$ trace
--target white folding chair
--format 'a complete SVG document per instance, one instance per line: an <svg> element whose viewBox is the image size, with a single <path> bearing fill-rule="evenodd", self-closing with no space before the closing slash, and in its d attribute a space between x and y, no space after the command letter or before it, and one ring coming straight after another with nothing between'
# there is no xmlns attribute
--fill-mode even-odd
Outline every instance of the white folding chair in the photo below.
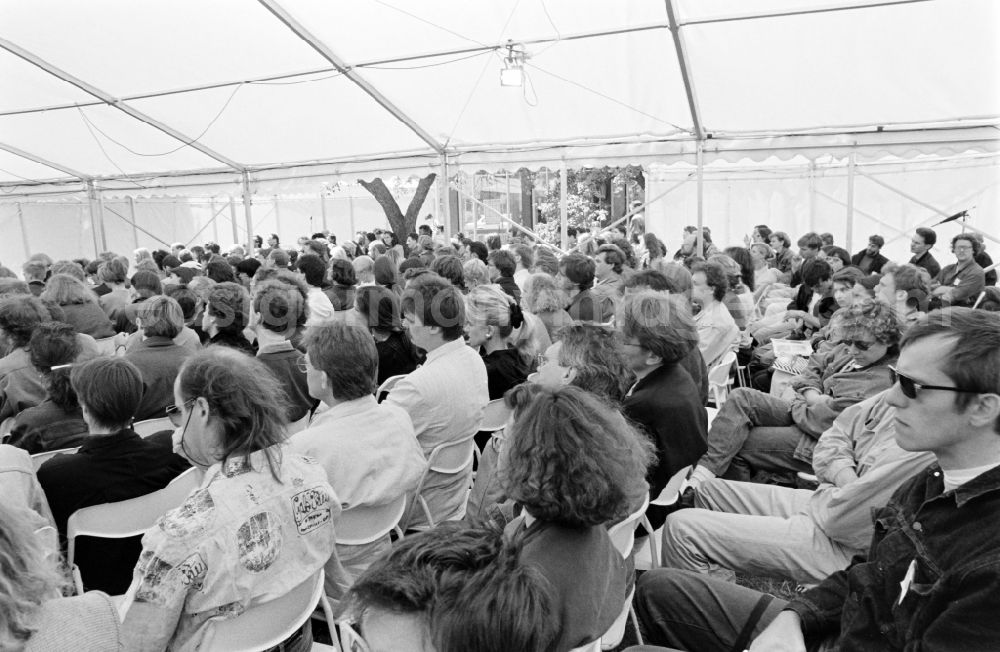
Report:
<svg viewBox="0 0 1000 652"><path fill-rule="evenodd" d="M307 413L305 416L289 424L286 430L287 435L290 436L306 429L309 425L311 414Z"/></svg>
<svg viewBox="0 0 1000 652"><path fill-rule="evenodd" d="M478 459L479 451L474 441L474 435L457 441L439 445L433 449L428 457L428 464L422 474L403 522L407 529L412 521L412 514L415 504L419 504L424 513L428 525L411 528L421 530L434 528L436 524L430 509L422 494L423 488L429 473L433 472L443 475L456 475L464 471L474 459ZM465 514L466 504L463 504L459 512L447 520L461 520Z"/></svg>
<svg viewBox="0 0 1000 652"><path fill-rule="evenodd" d="M388 377L378 388L375 394L377 401L380 402L384 400L390 392L393 387L402 379L407 376L404 374Z"/></svg>
<svg viewBox="0 0 1000 652"><path fill-rule="evenodd" d="M598 639L590 643L583 646L577 648L573 648L570 652L599 652L602 648L602 639L598 637Z"/></svg>
<svg viewBox="0 0 1000 652"><path fill-rule="evenodd" d="M0 426L0 443L5 443L9 437L12 430L15 425L16 419L15 415L4 419Z"/></svg>
<svg viewBox="0 0 1000 652"><path fill-rule="evenodd" d="M284 595L268 601L252 605L242 613L232 618L208 621L206 633L201 648L213 652L257 652L267 650L280 644L300 629L311 616L317 605L321 605L329 623L334 622L331 610L323 592L324 575L321 569ZM328 646L314 644L312 650L333 649Z"/></svg>
<svg viewBox="0 0 1000 652"><path fill-rule="evenodd" d="M719 408L710 407L706 407L707 420L708 428L710 428L713 422L719 411Z"/></svg>
<svg viewBox="0 0 1000 652"><path fill-rule="evenodd" d="M673 506L679 499L686 486L686 482L693 467L689 465L677 471L670 479L658 496L649 504L664 507ZM649 534L650 566L655 569L661 565L659 535L659 531L654 532L651 524L644 515L641 523Z"/></svg>
<svg viewBox="0 0 1000 652"><path fill-rule="evenodd" d="M168 417L162 417L140 421L133 424L132 428L140 437L145 438L164 430L174 430L175 427Z"/></svg>
<svg viewBox="0 0 1000 652"><path fill-rule="evenodd" d="M124 349L127 336L123 333L118 333L112 336L95 340L99 355L112 357L113 356L124 355Z"/></svg>
<svg viewBox="0 0 1000 652"><path fill-rule="evenodd" d="M728 351L720 360L708 373L708 382L716 408L720 408L727 398L731 386L733 381L731 375L732 368L737 359L736 353L732 351Z"/></svg>
<svg viewBox="0 0 1000 652"><path fill-rule="evenodd" d="M638 525L645 520L645 513L649 505L649 500L647 495L640 508L631 514L627 518L611 527L608 532L613 544L622 557L627 559L631 555L635 542L635 531ZM638 639L638 644L643 645L632 603L634 596L634 586L627 596L621 613L609 629L600 639L600 649L607 650L616 648L621 642L623 638L627 619L631 615ZM653 546L651 540L648 545Z"/></svg>
<svg viewBox="0 0 1000 652"><path fill-rule="evenodd" d="M336 544L341 545L362 545L376 541L395 529L402 538L402 531L399 527L406 505L406 498L405 494L394 501L383 505L350 509L343 511L338 518L335 525L336 533Z"/></svg>
<svg viewBox="0 0 1000 652"><path fill-rule="evenodd" d="M181 505L184 501L201 483L203 474L200 469L191 468L176 477L164 488L142 496L122 501L91 506L79 509L70 516L67 523L67 562L72 571L78 592L82 593L84 589L79 570L74 564L76 537L83 536L116 539L138 536L154 525L157 519L169 511Z"/></svg>
<svg viewBox="0 0 1000 652"><path fill-rule="evenodd" d="M44 452L31 455L32 462L35 470L37 472L44 462L59 454L73 454L78 450L78 446L72 448L68 448Z"/></svg>
<svg viewBox="0 0 1000 652"><path fill-rule="evenodd" d="M511 413L511 409L506 404L503 398L490 401L484 408L483 417L480 427L480 431L487 432L495 432L501 430L505 427Z"/></svg>

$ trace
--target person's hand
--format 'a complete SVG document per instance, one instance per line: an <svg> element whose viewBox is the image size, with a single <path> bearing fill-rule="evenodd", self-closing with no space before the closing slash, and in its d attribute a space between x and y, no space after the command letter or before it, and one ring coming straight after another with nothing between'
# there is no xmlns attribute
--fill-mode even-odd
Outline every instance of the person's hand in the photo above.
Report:
<svg viewBox="0 0 1000 652"><path fill-rule="evenodd" d="M806 648L801 628L801 622L798 615L792 611L782 611L761 633L758 637L753 640L749 648L749 652L805 652Z"/></svg>
<svg viewBox="0 0 1000 652"><path fill-rule="evenodd" d="M788 310L785 314L785 321L793 322L798 320L802 320L805 316L805 312L800 310Z"/></svg>
<svg viewBox="0 0 1000 652"><path fill-rule="evenodd" d="M858 476L854 469L850 467L845 467L836 474L833 479L835 486L839 487L843 487L853 482L858 480Z"/></svg>
<svg viewBox="0 0 1000 652"><path fill-rule="evenodd" d="M811 406L817 402L822 395L823 394L814 388L807 388L802 391L802 396L808 406Z"/></svg>

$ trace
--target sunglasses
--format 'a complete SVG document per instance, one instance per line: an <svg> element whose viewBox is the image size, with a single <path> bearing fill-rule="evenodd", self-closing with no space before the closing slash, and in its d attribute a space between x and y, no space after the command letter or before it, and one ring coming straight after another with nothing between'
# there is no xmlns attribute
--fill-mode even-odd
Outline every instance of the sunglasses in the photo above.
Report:
<svg viewBox="0 0 1000 652"><path fill-rule="evenodd" d="M186 407L197 399L193 398L182 404L182 406L172 405L168 406L165 410L167 416L172 424L176 427L180 427L182 424L182 407Z"/></svg>
<svg viewBox="0 0 1000 652"><path fill-rule="evenodd" d="M877 342L871 341L849 339L845 339L840 342L846 345L857 349L862 352L867 351Z"/></svg>
<svg viewBox="0 0 1000 652"><path fill-rule="evenodd" d="M938 386L918 383L909 377L899 373L894 366L889 365L892 383L899 383L902 392L908 399L916 399L919 390L927 390L950 391L960 393L978 393L971 390L964 390L956 387Z"/></svg>

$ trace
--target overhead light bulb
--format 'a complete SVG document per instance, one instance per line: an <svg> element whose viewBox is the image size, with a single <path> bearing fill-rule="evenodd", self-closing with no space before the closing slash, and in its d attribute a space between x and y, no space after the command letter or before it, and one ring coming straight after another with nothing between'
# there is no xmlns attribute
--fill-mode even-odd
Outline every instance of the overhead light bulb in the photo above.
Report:
<svg viewBox="0 0 1000 652"><path fill-rule="evenodd" d="M508 51L507 55L503 58L503 67L500 71L500 82L502 87L519 87L523 86L524 80L524 72L523 67L525 59L527 58L523 47L516 44L509 39L506 46Z"/></svg>

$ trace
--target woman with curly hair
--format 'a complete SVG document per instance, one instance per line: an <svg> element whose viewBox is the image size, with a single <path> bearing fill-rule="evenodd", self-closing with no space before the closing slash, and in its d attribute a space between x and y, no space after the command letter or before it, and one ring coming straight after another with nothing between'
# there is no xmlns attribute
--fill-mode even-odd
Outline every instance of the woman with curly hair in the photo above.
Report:
<svg viewBox="0 0 1000 652"><path fill-rule="evenodd" d="M256 603L287 593L329 564L338 564L333 523L342 509L321 465L286 448L286 421L282 387L260 361L226 347L215 346L186 361L174 385L174 404L167 412L176 427L173 448L205 472L203 482L179 508L167 512L143 537L143 550L121 608L125 650L200 650L210 620L232 617ZM309 649L313 640L307 623L285 650Z"/></svg>
<svg viewBox="0 0 1000 652"><path fill-rule="evenodd" d="M578 647L603 635L621 612L627 593L628 573L624 559L613 546L605 526L621 520L643 504L648 488L644 478L651 455L651 444L633 428L619 412L582 389L573 386L550 390L530 383L507 395L515 414L500 456L498 472L505 494L523 507L523 515L506 526L505 535L523 538L522 563L537 568L549 582L561 623L559 642L553 649L566 650Z"/></svg>
<svg viewBox="0 0 1000 652"><path fill-rule="evenodd" d="M49 555L27 511L10 504L0 503L0 649L12 652L38 652L70 649L85 652L122 649L117 611L110 597L102 592L92 591L77 596L62 598L62 594L72 583L60 568L58 556Z"/></svg>
<svg viewBox="0 0 1000 652"><path fill-rule="evenodd" d="M811 472L812 452L819 437L845 408L892 386L890 367L897 357L901 332L901 323L894 309L882 302L871 301L853 305L839 324L841 340L835 347L812 355L805 371L791 380L792 398L788 400L747 388L738 388L732 392L713 421L708 434L708 450L698 462L691 479L692 485L718 476L739 480L749 480L755 471L786 473L800 471Z"/></svg>
<svg viewBox="0 0 1000 652"><path fill-rule="evenodd" d="M476 256L465 261L462 265L464 284L462 291L466 293L473 288L482 285L489 285L491 282L489 276L489 271L487 265ZM436 259L432 265L437 264L438 260L443 260L444 256L442 259Z"/></svg>
<svg viewBox="0 0 1000 652"><path fill-rule="evenodd" d="M525 279L524 291L522 295L521 304L525 311L537 316L544 325L551 340L556 341L561 328L574 322L564 307L570 302L565 293L556 283L554 277L546 273L533 273Z"/></svg>

